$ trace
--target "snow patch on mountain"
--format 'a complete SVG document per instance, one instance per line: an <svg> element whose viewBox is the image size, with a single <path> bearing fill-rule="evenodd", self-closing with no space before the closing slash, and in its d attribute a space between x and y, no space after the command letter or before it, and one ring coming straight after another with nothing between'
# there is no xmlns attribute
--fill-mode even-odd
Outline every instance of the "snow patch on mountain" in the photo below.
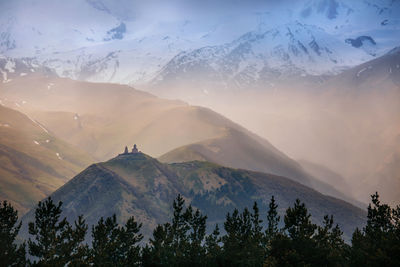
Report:
<svg viewBox="0 0 400 267"><path fill-rule="evenodd" d="M15 61L9 60L7 60L5 65L4 68L6 70L10 73L14 73L15 71Z"/></svg>
<svg viewBox="0 0 400 267"><path fill-rule="evenodd" d="M30 58L21 58L17 59L3 56L0 55L0 80L4 83L10 82L14 78L26 76L30 73L37 71L43 74L48 75L53 75L53 71L48 68L44 67L34 59Z"/></svg>

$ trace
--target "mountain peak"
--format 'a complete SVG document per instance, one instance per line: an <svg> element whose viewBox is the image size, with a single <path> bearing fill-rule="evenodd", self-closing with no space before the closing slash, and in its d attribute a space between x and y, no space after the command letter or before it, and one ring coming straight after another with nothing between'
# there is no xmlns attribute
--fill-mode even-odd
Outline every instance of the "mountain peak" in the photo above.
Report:
<svg viewBox="0 0 400 267"><path fill-rule="evenodd" d="M129 153L124 153L120 154L113 158L103 163L104 164L124 164L124 166L130 166L134 163L135 166L139 164L143 164L147 162L156 161L158 161L157 160L146 154L142 152L133 153L131 152Z"/></svg>
<svg viewBox="0 0 400 267"><path fill-rule="evenodd" d="M163 169L163 164L156 159L142 152L138 152L136 153L120 154L112 158L107 161L94 164L92 165L97 165L101 168L104 168L110 171L124 179L129 181L131 177L135 175L136 172L141 172L144 168L155 167L154 169ZM149 175L149 173L146 174Z"/></svg>
<svg viewBox="0 0 400 267"><path fill-rule="evenodd" d="M109 161L118 160L134 160L138 161L149 160L154 159L148 155L141 152L136 152L138 153L126 153L128 154L123 153L118 155L114 158L109 160L108 163Z"/></svg>

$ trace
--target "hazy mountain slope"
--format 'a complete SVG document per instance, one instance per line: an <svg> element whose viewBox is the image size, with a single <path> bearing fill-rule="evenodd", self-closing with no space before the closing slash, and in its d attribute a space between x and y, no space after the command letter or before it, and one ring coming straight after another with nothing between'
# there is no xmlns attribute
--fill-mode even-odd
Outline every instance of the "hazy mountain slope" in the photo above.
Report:
<svg viewBox="0 0 400 267"><path fill-rule="evenodd" d="M32 120L20 112L1 106L0 107L0 198L4 200L9 200L20 212L24 213L33 206L40 200L62 185L89 164L92 160L90 156L53 136L47 129L37 122Z"/></svg>
<svg viewBox="0 0 400 267"><path fill-rule="evenodd" d="M400 90L400 47L396 47L384 55L380 57L354 67L328 80L323 86L324 88L334 90L337 92L346 92L361 93L355 90L361 90L368 91L376 90L383 94L387 90Z"/></svg>
<svg viewBox="0 0 400 267"><path fill-rule="evenodd" d="M309 186L324 194L336 197L342 199L359 206L365 206L352 198L352 194L341 188L332 186L340 181L335 180L330 173L322 172L308 172L308 169L304 169L296 162L292 160L292 164L287 164L287 160L285 155L267 153L262 144L256 140L251 138L240 132L233 129L228 129L222 136L177 148L159 157L159 161L168 163L185 162L197 160L203 161L207 161L229 167L246 169L250 170L276 174L287 177L301 177L294 180L298 181L307 180ZM286 164L282 165L284 161Z"/></svg>
<svg viewBox="0 0 400 267"><path fill-rule="evenodd" d="M57 78L45 78L38 75L27 75L4 85L2 92L2 102L8 105L18 104L20 108L45 125L59 137L79 147L97 158L102 160L118 153L121 147L137 143L142 150L154 156L158 156L178 147L200 141L223 136L227 133L233 134L235 141L231 140L225 144L224 149L236 149L235 142L243 142L242 150L246 149L250 159L241 165L239 160L229 162L230 166L247 168L265 171L289 177L306 185L310 185L309 177L297 163L278 150L268 142L222 116L206 108L190 106L182 102L161 99L126 86L118 85L81 82ZM250 156L254 151L258 154Z"/></svg>
<svg viewBox="0 0 400 267"><path fill-rule="evenodd" d="M192 161L197 160L201 160L213 162L224 166L251 170L278 174L287 177L296 177L300 175L296 180L300 181L304 179L310 182L309 177L296 162L292 161L287 165L288 159L284 155L269 153L261 143L245 134L234 129L227 129L221 136L185 146L177 148L163 155L158 159L162 162L171 163Z"/></svg>
<svg viewBox="0 0 400 267"><path fill-rule="evenodd" d="M3 85L2 100L6 105L16 106L42 122L58 136L69 142L79 146L94 156L101 159L107 158L107 153L114 155L120 146L140 141L134 139L135 135L139 134L141 130L146 128L152 121L156 120L167 112L187 105L178 101L165 101L148 94L135 90L131 87L107 84L84 83L65 79L54 78L50 79L37 75L28 75ZM152 154L157 149L154 145L151 150ZM175 118L169 116L170 122ZM186 133L189 138L191 133ZM192 140L198 140L195 136Z"/></svg>
<svg viewBox="0 0 400 267"><path fill-rule="evenodd" d="M371 193L377 190L376 183L380 184L381 188L386 187L388 192L392 190L391 183L380 183L381 175L376 172L391 164L386 164L395 153L398 146L396 139L400 132L400 89L399 85L400 69L400 60L398 47L386 55L347 70L335 76L329 77L324 76L317 82L303 86L301 80L293 80L283 84L277 84L269 90L257 90L231 93L225 92L218 95L209 95L197 103L201 105L207 105L214 110L233 119L238 123L264 137L292 158L303 159L323 165L344 177L350 188L359 200L365 202L369 201ZM389 194L397 195L397 199L385 199L386 191L381 189L381 194L384 200L393 203L399 203L400 194Z"/></svg>
<svg viewBox="0 0 400 267"><path fill-rule="evenodd" d="M373 185L370 187L375 188L380 192L384 199L388 201L392 205L398 205L400 198L400 134L397 138L397 142L394 142L393 152L387 154L387 155L376 169L368 178L369 182Z"/></svg>
<svg viewBox="0 0 400 267"><path fill-rule="evenodd" d="M313 184L313 187L319 191L329 195L335 196L343 199L351 203L360 207L364 207L366 204L355 200L355 196L352 191L346 179L339 174L331 170L325 166L304 160L300 160L298 161L304 170L311 175L319 180L319 185L324 185L322 184L329 185L324 187L325 191L321 190L316 184ZM336 195L339 191L341 195Z"/></svg>
<svg viewBox="0 0 400 267"><path fill-rule="evenodd" d="M264 217L271 194L277 198L280 213L298 197L306 202L316 221L320 222L324 214L333 214L342 227L348 237L354 227L363 225L365 212L343 201L323 195L311 189L284 177L242 170L228 168L205 162L194 162L174 164L163 164L144 154L140 154L121 155L106 162L92 165L78 175L51 195L53 199L64 203L64 214L71 220L80 214L84 214L89 224L93 224L102 216L108 216L116 212L119 222L124 222L128 217L134 215L139 221L143 222L144 233L148 236L152 228L158 223L165 222L171 214L171 204L177 193L181 193L185 199L208 214L210 224L221 223L225 218L225 212L230 211L236 207L241 208L252 205L254 201L258 201ZM22 219L26 222L32 218L33 211Z"/></svg>
<svg viewBox="0 0 400 267"><path fill-rule="evenodd" d="M400 200L400 191L397 191L400 179L397 161L400 148L399 138L400 130L400 47L397 47L385 55L344 72L329 80L323 86L326 91L323 97L327 107L332 110L340 110L339 114L347 129L355 138L349 142L348 149L353 152L347 155L354 159L348 162L346 167L351 171L346 176L356 176L363 184L367 184L371 192L379 190L384 200L396 205ZM347 165L359 166L359 170L355 171ZM347 157L340 159L346 161Z"/></svg>

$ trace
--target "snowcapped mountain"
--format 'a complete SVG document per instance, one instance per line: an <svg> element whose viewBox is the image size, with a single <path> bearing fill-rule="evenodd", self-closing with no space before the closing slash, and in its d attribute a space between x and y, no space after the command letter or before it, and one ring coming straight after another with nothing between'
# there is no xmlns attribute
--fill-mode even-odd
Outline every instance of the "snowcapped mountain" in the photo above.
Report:
<svg viewBox="0 0 400 267"><path fill-rule="evenodd" d="M387 48L398 46L399 42L400 20L400 0L359 0L355 1L335 0L312 0L297 9L296 19L311 25L319 25L331 34L339 36L348 43L355 47L360 48L371 54L377 54L381 55L389 50ZM380 50L373 46L379 43Z"/></svg>
<svg viewBox="0 0 400 267"><path fill-rule="evenodd" d="M349 66L353 66L372 59L373 56L361 50L347 44L343 41L325 32L322 28L296 22L287 24L262 32L255 31L249 32L232 42L218 46L210 46L181 53L175 57L161 70L153 81L155 85L162 83L197 81L202 83L209 82L219 83L228 87L245 87L257 85L262 86L272 81L290 76L299 76L329 74L336 74Z"/></svg>
<svg viewBox="0 0 400 267"><path fill-rule="evenodd" d="M112 37L112 30L117 28L121 22L113 16L97 9L89 5L90 1L36 1L32 0L22 1L2 1L0 4L1 9L0 26L0 52L13 57L28 56L34 56L69 50L92 45L97 42L105 42L104 40Z"/></svg>
<svg viewBox="0 0 400 267"><path fill-rule="evenodd" d="M184 48L189 48L187 40L180 40L167 36L147 36L149 37L136 38L122 42L118 44L112 43L95 46L81 48L74 50L61 53L56 53L49 55L42 55L35 57L41 64L52 69L60 76L80 80L99 82L114 82L126 84L131 83L138 83L146 81L147 77L152 77L159 69Z"/></svg>
<svg viewBox="0 0 400 267"><path fill-rule="evenodd" d="M142 1L118 0L54 1L16 0L0 2L0 53L11 58L28 58L64 77L82 80L140 85L167 79L184 79L178 68L189 70L188 67L172 65L194 60L204 63L199 71L208 73L227 85L232 82L244 85L267 75L295 75L336 73L341 70L383 54L400 43L400 0L312 0L294 1L284 0L279 3L250 0L242 3L229 0L209 1L201 5L195 1L174 0L169 2L157 0L146 3ZM180 77L170 77L174 73Z"/></svg>

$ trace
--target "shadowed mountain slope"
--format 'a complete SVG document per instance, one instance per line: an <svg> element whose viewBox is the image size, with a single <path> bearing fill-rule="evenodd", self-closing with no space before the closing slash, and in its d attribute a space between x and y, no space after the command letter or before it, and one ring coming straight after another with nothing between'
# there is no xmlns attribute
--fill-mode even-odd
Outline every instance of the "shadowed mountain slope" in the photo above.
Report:
<svg viewBox="0 0 400 267"><path fill-rule="evenodd" d="M124 222L130 216L134 215L137 220L143 222L143 231L147 238L156 224L165 222L171 215L171 203L178 193L182 194L187 201L208 215L210 225L223 222L227 212L237 208L250 207L256 200L260 205L260 209L264 217L270 197L274 194L279 204L279 210L281 214L297 197L304 201L308 206L316 222L321 222L324 214L333 214L348 238L355 227L363 225L366 212L341 200L325 196L316 191L284 177L238 169L227 168L212 163L196 161L192 162L169 164L164 164L142 153L120 155L106 162L94 164L79 174L51 195L55 201L63 201L64 214L71 220L75 219L79 214L84 214L89 224L94 224L102 216L109 216L116 212L119 222ZM25 223L33 218L33 210L22 219Z"/></svg>

